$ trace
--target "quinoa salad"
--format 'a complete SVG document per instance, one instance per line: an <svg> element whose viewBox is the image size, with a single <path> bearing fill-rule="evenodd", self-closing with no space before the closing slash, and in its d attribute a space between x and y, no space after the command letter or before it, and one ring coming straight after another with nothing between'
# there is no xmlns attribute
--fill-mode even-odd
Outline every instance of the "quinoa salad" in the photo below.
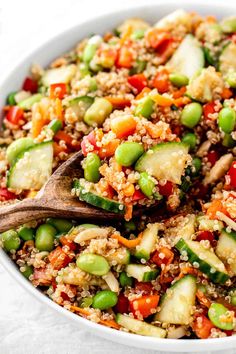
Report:
<svg viewBox="0 0 236 354"><path fill-rule="evenodd" d="M17 266L24 277L53 301L79 316L116 330L160 338L218 338L236 335L236 16L218 20L213 16L202 17L196 13L189 13L180 9L161 19L154 25L137 18L128 19L113 30L102 35L95 34L80 41L74 49L54 60L47 69L34 64L21 89L7 96L0 139L0 201L2 206L28 198L34 198L58 166L77 151L82 151L81 169L84 177L75 179L70 192L79 200L104 210L121 214L118 222L98 224L95 219L90 224L68 219L52 218L34 221L0 234L0 244ZM142 209L142 216L137 218L134 211Z"/></svg>

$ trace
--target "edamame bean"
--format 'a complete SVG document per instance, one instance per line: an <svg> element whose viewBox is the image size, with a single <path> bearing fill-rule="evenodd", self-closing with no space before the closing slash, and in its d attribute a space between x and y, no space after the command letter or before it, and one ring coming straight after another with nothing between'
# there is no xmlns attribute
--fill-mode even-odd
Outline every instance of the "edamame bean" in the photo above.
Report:
<svg viewBox="0 0 236 354"><path fill-rule="evenodd" d="M92 307L96 309L105 310L115 306L117 304L118 298L116 293L112 291L106 290L102 290L95 295L93 299Z"/></svg>
<svg viewBox="0 0 236 354"><path fill-rule="evenodd" d="M143 38L145 33L145 29L138 29L136 30L132 33L131 38L135 40L141 39Z"/></svg>
<svg viewBox="0 0 236 354"><path fill-rule="evenodd" d="M202 112L202 107L200 103L193 102L185 106L181 114L181 123L185 126L189 128L193 128L197 125L201 118Z"/></svg>
<svg viewBox="0 0 236 354"><path fill-rule="evenodd" d="M88 84L89 82L89 91L93 92L91 91L96 91L98 87L97 84L96 79L92 77L90 77L89 80Z"/></svg>
<svg viewBox="0 0 236 354"><path fill-rule="evenodd" d="M232 72L230 73L229 73L226 79L227 82L231 88L236 88L236 72Z"/></svg>
<svg viewBox="0 0 236 354"><path fill-rule="evenodd" d="M57 119L53 119L48 125L48 128L52 130L55 135L59 130L61 130L63 126L63 125L61 120Z"/></svg>
<svg viewBox="0 0 236 354"><path fill-rule="evenodd" d="M184 135L182 139L182 142L187 144L188 145L189 145L190 150L194 150L196 145L197 139L194 133L188 133Z"/></svg>
<svg viewBox="0 0 236 354"><path fill-rule="evenodd" d="M231 148L235 146L236 142L232 137L231 134L225 134L222 141L222 145L228 148Z"/></svg>
<svg viewBox="0 0 236 354"><path fill-rule="evenodd" d="M96 51L100 44L101 44L102 40L101 36L97 35L93 36L89 39L87 44L84 49L83 56L83 61L88 64L93 58L96 52Z"/></svg>
<svg viewBox="0 0 236 354"><path fill-rule="evenodd" d="M29 277L33 274L34 270L32 266L26 265L22 267L26 268L24 269L26 270L22 271L22 275L23 274L25 278L29 279Z"/></svg>
<svg viewBox="0 0 236 354"><path fill-rule="evenodd" d="M18 234L22 240L26 241L31 240L35 239L34 238L34 230L32 228L24 227L25 226L21 227L18 231Z"/></svg>
<svg viewBox="0 0 236 354"><path fill-rule="evenodd" d="M126 142L120 145L119 145L115 152L115 158L118 164L122 165L127 167L133 165L144 152L144 149L142 145L136 142Z"/></svg>
<svg viewBox="0 0 236 354"><path fill-rule="evenodd" d="M18 250L20 246L20 239L17 232L13 230L9 230L1 234L1 241L2 239L4 249L8 252L12 250Z"/></svg>
<svg viewBox="0 0 236 354"><path fill-rule="evenodd" d="M84 116L84 122L88 124L90 126L101 126L105 120L110 114L111 113L113 108L112 105L107 99L103 98L97 98L94 102L87 110Z"/></svg>
<svg viewBox="0 0 236 354"><path fill-rule="evenodd" d="M24 137L25 138L20 138L11 143L8 147L6 151L6 157L10 165L12 165L16 160L20 153L32 146L34 145L34 142L32 138Z"/></svg>
<svg viewBox="0 0 236 354"><path fill-rule="evenodd" d="M187 76L183 74L179 73L171 73L169 76L169 78L172 84L176 86L176 87L180 87L188 85L189 80Z"/></svg>
<svg viewBox="0 0 236 354"><path fill-rule="evenodd" d="M81 78L87 77L86 76L91 74L90 70L89 69L88 64L84 63L80 63L79 68L79 70Z"/></svg>
<svg viewBox="0 0 236 354"><path fill-rule="evenodd" d="M56 218L51 218L47 219L47 224L49 224L56 228L58 232L63 233L69 232L72 227L73 227L73 223L70 221L66 219Z"/></svg>
<svg viewBox="0 0 236 354"><path fill-rule="evenodd" d="M126 272L121 272L120 276L119 277L119 281L121 286L123 287L128 286L132 287L133 282L133 278L129 276L128 276Z"/></svg>
<svg viewBox="0 0 236 354"><path fill-rule="evenodd" d="M135 115L137 116L141 116L147 118L149 118L153 112L154 110L154 103L152 99L148 96L147 96L140 100L135 110Z"/></svg>
<svg viewBox="0 0 236 354"><path fill-rule="evenodd" d="M7 98L7 105L8 103L11 107L12 106L16 105L15 96L16 92L13 92L9 94Z"/></svg>
<svg viewBox="0 0 236 354"><path fill-rule="evenodd" d="M105 258L99 255L89 253L85 253L81 255L77 259L76 263L79 268L84 271L90 274L101 276L107 274L110 269L110 268L109 264Z"/></svg>
<svg viewBox="0 0 236 354"><path fill-rule="evenodd" d="M219 328L223 330L232 330L234 327L234 319L233 321L234 316L231 311L230 311L223 305L219 303L212 303L208 311L208 314L209 318L214 325Z"/></svg>
<svg viewBox="0 0 236 354"><path fill-rule="evenodd" d="M231 304L235 306L236 306L236 295L235 295L231 297Z"/></svg>
<svg viewBox="0 0 236 354"><path fill-rule="evenodd" d="M100 177L100 174L99 169L101 165L101 161L98 155L94 153L91 152L90 154L89 152L83 164L84 173L84 177L87 181L95 183L99 181Z"/></svg>
<svg viewBox="0 0 236 354"><path fill-rule="evenodd" d="M154 192L155 184L154 182L148 174L147 172L143 172L139 174L141 175L140 176L138 182L139 185L141 190L146 196L150 198L153 194Z"/></svg>
<svg viewBox="0 0 236 354"><path fill-rule="evenodd" d="M52 251L54 247L54 239L57 232L57 231L52 225L48 224L42 224L37 228L35 240L35 244L36 248L40 251Z"/></svg>
<svg viewBox="0 0 236 354"><path fill-rule="evenodd" d="M236 115L235 111L231 108L227 107L224 108L220 110L219 115L218 124L222 131L226 133L231 133L234 129L234 128L236 121Z"/></svg>
<svg viewBox="0 0 236 354"><path fill-rule="evenodd" d="M91 306L93 302L93 298L91 297L86 297L82 299L79 305L81 308L86 308Z"/></svg>
<svg viewBox="0 0 236 354"><path fill-rule="evenodd" d="M193 169L193 176L196 176L199 172L201 168L202 164L201 159L197 157L195 157L195 159L194 157L192 161Z"/></svg>
<svg viewBox="0 0 236 354"><path fill-rule="evenodd" d="M222 29L224 33L231 33L236 32L236 16L233 16L223 19L221 23L220 24Z"/></svg>

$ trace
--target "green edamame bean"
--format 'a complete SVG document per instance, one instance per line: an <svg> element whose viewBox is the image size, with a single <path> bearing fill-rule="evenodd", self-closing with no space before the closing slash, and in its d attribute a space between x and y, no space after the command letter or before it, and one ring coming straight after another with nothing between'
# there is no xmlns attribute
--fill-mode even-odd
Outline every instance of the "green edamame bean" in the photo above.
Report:
<svg viewBox="0 0 236 354"><path fill-rule="evenodd" d="M209 318L214 325L219 328L223 330L232 330L234 327L233 319L232 315L228 309L223 305L219 303L212 303L208 311L208 314Z"/></svg>
<svg viewBox="0 0 236 354"><path fill-rule="evenodd" d="M196 145L197 139L194 133L188 133L184 135L182 139L182 142L187 144L188 145L189 145L190 150L194 150Z"/></svg>
<svg viewBox="0 0 236 354"><path fill-rule="evenodd" d="M135 221L125 221L124 224L124 226L126 230L126 231L130 232L128 231L134 231L136 230L136 226L134 222Z"/></svg>
<svg viewBox="0 0 236 354"><path fill-rule="evenodd" d="M142 145L136 142L126 142L120 145L119 145L115 152L115 158L118 164L119 164L126 167L133 165L144 152L144 149Z"/></svg>
<svg viewBox="0 0 236 354"><path fill-rule="evenodd" d="M8 252L12 250L18 250L20 246L20 239L17 232L13 230L9 230L1 234L1 241L2 239L4 249Z"/></svg>
<svg viewBox="0 0 236 354"><path fill-rule="evenodd" d="M180 87L188 85L189 80L187 76L183 74L179 73L171 73L169 76L169 78L172 84L176 86L176 87Z"/></svg>
<svg viewBox="0 0 236 354"><path fill-rule="evenodd" d="M141 39L143 38L145 33L145 29L138 29L136 30L132 33L131 38L135 40Z"/></svg>
<svg viewBox="0 0 236 354"><path fill-rule="evenodd" d="M96 79L92 77L90 77L89 80L89 91L93 92L91 91L96 91L98 87L97 84Z"/></svg>
<svg viewBox="0 0 236 354"><path fill-rule="evenodd" d="M16 105L15 96L16 92L13 92L9 94L7 98L7 104L11 106L12 106Z"/></svg>
<svg viewBox="0 0 236 354"><path fill-rule="evenodd" d="M147 96L140 100L135 110L135 115L137 116L141 116L147 118L149 118L153 112L154 110L154 103L152 99L148 96Z"/></svg>
<svg viewBox="0 0 236 354"><path fill-rule="evenodd" d="M132 287L133 282L133 278L129 276L128 276L126 272L121 272L120 276L119 277L119 281L121 286L123 287L128 286Z"/></svg>
<svg viewBox="0 0 236 354"><path fill-rule="evenodd" d="M101 165L101 161L98 155L94 153L91 152L90 154L89 152L83 164L84 173L84 177L87 181L95 183L99 181L100 177L100 174L99 169Z"/></svg>
<svg viewBox="0 0 236 354"><path fill-rule="evenodd" d="M26 265L24 266L25 270L21 273L23 274L25 278L29 279L29 277L33 274L34 270L32 266Z"/></svg>
<svg viewBox="0 0 236 354"><path fill-rule="evenodd" d="M8 147L6 151L6 157L10 165L12 165L16 160L19 154L28 148L34 145L34 142L32 138L23 137L25 138L20 138L11 143Z"/></svg>
<svg viewBox="0 0 236 354"><path fill-rule="evenodd" d="M200 158L196 157L195 158L194 157L192 161L193 169L193 176L196 176L199 172L201 168L202 164L202 162Z"/></svg>
<svg viewBox="0 0 236 354"><path fill-rule="evenodd" d="M227 107L224 108L220 110L219 115L218 124L222 131L226 133L231 133L234 129L234 128L236 121L236 115L235 111L231 108Z"/></svg>
<svg viewBox="0 0 236 354"><path fill-rule="evenodd" d="M110 268L109 264L105 258L99 255L88 253L80 255L76 262L77 266L82 270L90 274L101 276L107 274L110 269Z"/></svg>
<svg viewBox="0 0 236 354"><path fill-rule="evenodd" d="M48 128L52 130L55 135L59 130L61 130L63 126L63 125L61 120L58 119L54 119L49 123Z"/></svg>
<svg viewBox="0 0 236 354"><path fill-rule="evenodd" d="M200 103L193 102L185 106L181 114L181 123L185 126L189 128L193 128L197 125L201 118L202 112L202 107Z"/></svg>
<svg viewBox="0 0 236 354"><path fill-rule="evenodd" d="M233 72L229 73L226 79L226 81L229 85L231 88L236 88L236 72Z"/></svg>
<svg viewBox="0 0 236 354"><path fill-rule="evenodd" d="M48 224L42 224L37 228L35 240L35 244L36 248L40 251L52 251L54 247L54 239L57 232L57 231L52 225Z"/></svg>
<svg viewBox="0 0 236 354"><path fill-rule="evenodd" d="M86 76L91 74L90 70L89 69L88 64L84 63L80 63L79 68L79 70L81 78L87 77Z"/></svg>
<svg viewBox="0 0 236 354"><path fill-rule="evenodd" d="M225 134L222 141L222 145L228 148L231 148L235 146L236 142L232 137L231 134Z"/></svg>
<svg viewBox="0 0 236 354"><path fill-rule="evenodd" d="M97 98L94 102L87 110L84 116L84 122L88 124L90 126L101 126L105 120L110 114L111 113L113 108L112 105L107 99L103 98Z"/></svg>
<svg viewBox="0 0 236 354"><path fill-rule="evenodd" d="M105 310L115 306L117 304L118 298L116 293L112 291L106 290L102 290L95 295L93 299L92 307L96 309Z"/></svg>
<svg viewBox="0 0 236 354"><path fill-rule="evenodd" d="M56 218L51 218L47 219L47 224L49 224L53 226L58 232L63 233L69 232L72 227L73 227L73 223L70 221L66 219Z"/></svg>
<svg viewBox="0 0 236 354"><path fill-rule="evenodd" d="M87 297L83 298L79 304L80 307L82 308L86 308L91 306L93 302L93 298L91 297Z"/></svg>
<svg viewBox="0 0 236 354"><path fill-rule="evenodd" d="M35 239L34 238L34 230L32 228L24 227L25 226L21 227L18 231L18 234L22 240L26 241L31 240Z"/></svg>
<svg viewBox="0 0 236 354"><path fill-rule="evenodd" d="M139 174L141 175L140 176L138 182L139 185L141 190L146 196L150 198L153 194L154 192L155 184L153 180L151 178L147 172L143 172Z"/></svg>
<svg viewBox="0 0 236 354"><path fill-rule="evenodd" d="M231 297L231 304L235 306L236 306L236 295L235 295Z"/></svg>
<svg viewBox="0 0 236 354"><path fill-rule="evenodd" d="M223 19L221 23L220 24L222 29L224 33L231 33L236 32L236 16L230 16L230 17Z"/></svg>

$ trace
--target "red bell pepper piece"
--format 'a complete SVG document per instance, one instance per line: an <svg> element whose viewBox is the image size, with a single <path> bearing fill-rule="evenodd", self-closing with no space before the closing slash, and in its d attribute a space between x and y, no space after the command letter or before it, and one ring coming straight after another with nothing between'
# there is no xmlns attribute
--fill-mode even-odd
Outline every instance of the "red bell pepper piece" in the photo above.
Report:
<svg viewBox="0 0 236 354"><path fill-rule="evenodd" d="M93 150L94 150L98 151L99 149L96 144L96 136L94 132L95 131L93 131L88 134L88 135L83 137L81 144L81 146L82 152L84 156L87 156L88 153L91 152L91 148L90 150L91 145L93 146Z"/></svg>
<svg viewBox="0 0 236 354"><path fill-rule="evenodd" d="M152 262L160 266L163 264L167 265L171 263L173 261L174 255L174 254L169 248L165 247L161 247L160 249L153 254L151 258L151 262Z"/></svg>
<svg viewBox="0 0 236 354"><path fill-rule="evenodd" d="M73 257L69 255L59 246L51 252L50 253L48 257L49 261L52 265L55 270L59 270L67 266L71 261Z"/></svg>
<svg viewBox="0 0 236 354"><path fill-rule="evenodd" d="M70 250L74 251L77 247L76 243L75 243L69 239L65 236L61 236L59 240L60 240L60 242L63 246L67 246L69 249Z"/></svg>
<svg viewBox="0 0 236 354"><path fill-rule="evenodd" d="M137 90L138 94L139 93L146 87L147 87L148 83L146 78L144 74L140 73L141 74L136 74L128 77L128 83Z"/></svg>
<svg viewBox="0 0 236 354"><path fill-rule="evenodd" d="M214 234L210 231L202 231L198 233L197 237L197 241L208 240L211 244L215 239Z"/></svg>
<svg viewBox="0 0 236 354"><path fill-rule="evenodd" d="M153 291L154 289L152 284L148 282L140 282L136 281L135 284L135 291L139 293L141 292L146 295L150 295Z"/></svg>
<svg viewBox="0 0 236 354"><path fill-rule="evenodd" d="M214 166L216 162L219 158L219 156L217 152L213 150L209 152L208 151L207 158L209 163L210 161L211 166Z"/></svg>
<svg viewBox="0 0 236 354"><path fill-rule="evenodd" d="M37 81L36 81L29 77L26 77L26 78L22 86L22 88L23 90L31 92L32 94L37 92L38 90L38 85Z"/></svg>
<svg viewBox="0 0 236 354"><path fill-rule="evenodd" d="M209 115L214 113L216 112L215 109L215 102L210 102L208 103L203 106L203 110L204 118L207 119L212 119L209 116Z"/></svg>
<svg viewBox="0 0 236 354"><path fill-rule="evenodd" d="M132 65L133 59L133 55L129 47L125 46L122 46L118 52L117 60L116 61L116 66L119 68L127 68L129 69Z"/></svg>
<svg viewBox="0 0 236 354"><path fill-rule="evenodd" d="M7 188L0 188L0 201L5 201L12 200L16 198L16 195L8 190Z"/></svg>
<svg viewBox="0 0 236 354"><path fill-rule="evenodd" d="M213 324L211 322L207 317L203 315L198 315L192 324L192 328L198 338L203 339L205 339L209 337L213 328L215 328Z"/></svg>
<svg viewBox="0 0 236 354"><path fill-rule="evenodd" d="M6 118L10 123L15 125L19 125L20 121L21 120L22 120L24 116L24 112L20 107L16 106L11 106L6 116Z"/></svg>
<svg viewBox="0 0 236 354"><path fill-rule="evenodd" d="M145 198L147 197L139 190L135 190L134 194L133 194L132 199L133 201L137 201Z"/></svg>
<svg viewBox="0 0 236 354"><path fill-rule="evenodd" d="M60 98L58 99L63 99L67 92L67 87L65 83L58 83L50 85L50 98L53 99Z"/></svg>
<svg viewBox="0 0 236 354"><path fill-rule="evenodd" d="M143 296L140 298L135 299L131 301L130 302L130 309L135 317L138 317L138 314L140 314L145 318L156 312L153 310L156 310L159 300L160 296L156 294L154 295L149 295Z"/></svg>
<svg viewBox="0 0 236 354"><path fill-rule="evenodd" d="M163 185L162 185L159 183L158 182L159 193L164 196L168 196L172 194L173 192L173 183L169 181L168 181Z"/></svg>
<svg viewBox="0 0 236 354"><path fill-rule="evenodd" d="M114 311L117 313L128 313L129 311L129 301L127 297L122 293L120 293L118 297L118 299L117 303L114 308Z"/></svg>
<svg viewBox="0 0 236 354"><path fill-rule="evenodd" d="M236 161L234 161L231 166L227 174L227 175L229 178L229 183L232 188L236 188Z"/></svg>

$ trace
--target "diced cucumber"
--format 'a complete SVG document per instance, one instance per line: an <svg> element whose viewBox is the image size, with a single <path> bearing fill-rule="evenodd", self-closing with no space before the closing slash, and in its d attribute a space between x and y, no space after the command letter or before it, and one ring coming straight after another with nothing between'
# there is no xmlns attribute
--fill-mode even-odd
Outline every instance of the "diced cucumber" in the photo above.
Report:
<svg viewBox="0 0 236 354"><path fill-rule="evenodd" d="M68 104L70 108L71 108L78 118L79 121L82 121L84 117L85 113L89 107L93 104L94 100L94 98L89 96L78 96L80 97L76 97L70 100L69 100Z"/></svg>
<svg viewBox="0 0 236 354"><path fill-rule="evenodd" d="M79 199L88 203L96 207L112 212L122 214L124 214L125 210L125 206L122 204L114 200L103 197L94 192L91 188L88 192L84 186L84 182L86 183L84 179L75 179L73 189L75 190L75 194L79 197Z"/></svg>
<svg viewBox="0 0 236 354"><path fill-rule="evenodd" d="M153 223L155 224L149 224L148 226L143 233L142 239L139 245L136 246L135 255L138 259L143 259L148 260L150 257L151 252L154 250L155 244L158 238L157 237L158 231L158 227L157 223Z"/></svg>
<svg viewBox="0 0 236 354"><path fill-rule="evenodd" d="M167 180L177 184L181 184L181 178L184 173L185 168L187 162L189 158L188 151L188 145L178 142L169 142L155 145L155 146L142 155L136 163L135 168L139 173L145 171L159 180Z"/></svg>
<svg viewBox="0 0 236 354"><path fill-rule="evenodd" d="M163 296L161 300L160 307L161 307L160 312L155 315L155 320L165 323L173 324L188 325L191 321L192 316L193 312L193 307L195 303L195 297L197 288L196 283L196 278L191 275L186 275L169 288Z"/></svg>
<svg viewBox="0 0 236 354"><path fill-rule="evenodd" d="M196 217L194 214L190 214L186 216L185 216L183 220L181 222L175 229L176 237L175 235L174 244L176 244L179 240L181 238L183 238L185 240L191 240L195 232L195 227Z"/></svg>
<svg viewBox="0 0 236 354"><path fill-rule="evenodd" d="M147 265L135 264L130 264L126 267L126 271L128 275L128 276L132 277L136 279L140 282L149 282L155 279L159 273L159 270L151 267Z"/></svg>
<svg viewBox="0 0 236 354"><path fill-rule="evenodd" d="M219 68L220 72L224 75L226 75L230 72L235 72L236 70L236 43L232 42L226 46L223 50L219 58Z"/></svg>
<svg viewBox="0 0 236 354"><path fill-rule="evenodd" d="M77 70L76 65L72 64L71 65L65 66L64 66L57 68L50 69L46 71L42 78L42 84L47 87L53 84L60 83L64 83L68 84L75 75Z"/></svg>
<svg viewBox="0 0 236 354"><path fill-rule="evenodd" d="M125 315L118 313L116 317L116 320L119 325L134 333L145 336L155 337L159 338L163 338L167 335L165 330L161 328L136 319L132 318L127 315Z"/></svg>
<svg viewBox="0 0 236 354"><path fill-rule="evenodd" d="M39 102L43 97L44 96L40 93L36 93L38 94L35 94L23 100L18 103L18 106L24 110L26 110L26 111L31 109L34 103Z"/></svg>
<svg viewBox="0 0 236 354"><path fill-rule="evenodd" d="M217 256L223 261L229 271L230 275L232 274L234 277L236 274L236 232L232 231L230 233L228 232L224 229L221 233L221 234L217 243L216 252Z"/></svg>
<svg viewBox="0 0 236 354"><path fill-rule="evenodd" d="M125 265L129 264L130 260L130 254L129 250L125 248L121 248L116 251L109 256L107 256L107 260L110 261L115 261L118 263L116 264Z"/></svg>
<svg viewBox="0 0 236 354"><path fill-rule="evenodd" d="M18 156L16 161L11 168L8 175L7 184L8 187L17 190L27 190L32 189L39 190L43 186L50 176L52 172L53 156L53 146L51 141L47 142L44 142L30 147L24 151Z"/></svg>
<svg viewBox="0 0 236 354"><path fill-rule="evenodd" d="M20 138L12 142L8 147L6 151L6 156L7 160L11 166L14 162L15 162L19 154L21 153L30 147L34 145L34 142L32 138L26 137L22 137L24 138Z"/></svg>
<svg viewBox="0 0 236 354"><path fill-rule="evenodd" d="M173 25L173 24L177 25L180 24L187 25L190 23L191 19L189 13L182 9L178 9L165 16L158 21L154 26L155 27L161 29L165 29L165 30L169 28L169 25Z"/></svg>
<svg viewBox="0 0 236 354"><path fill-rule="evenodd" d="M197 217L197 221L199 225L199 227L198 225L199 230L204 231L209 231L213 232L216 231L220 231L222 230L224 226L222 221L216 220L212 220L207 217L209 216L204 215L202 216Z"/></svg>
<svg viewBox="0 0 236 354"><path fill-rule="evenodd" d="M171 58L167 64L167 65L172 71L186 75L190 79L198 70L203 68L205 63L204 54L200 44L196 38L189 34L184 39Z"/></svg>
<svg viewBox="0 0 236 354"><path fill-rule="evenodd" d="M228 280L229 276L222 261L216 256L216 254L204 248L199 242L195 241L180 239L175 247L180 251L180 253L187 256L190 263L197 266L197 268L209 277L209 279L216 283L224 284Z"/></svg>

